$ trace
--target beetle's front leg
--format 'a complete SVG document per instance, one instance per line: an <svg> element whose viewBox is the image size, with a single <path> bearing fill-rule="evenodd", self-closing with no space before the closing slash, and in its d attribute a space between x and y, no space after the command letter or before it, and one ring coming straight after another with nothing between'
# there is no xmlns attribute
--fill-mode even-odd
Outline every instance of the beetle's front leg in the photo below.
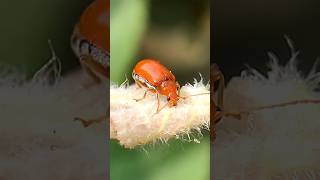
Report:
<svg viewBox="0 0 320 180"><path fill-rule="evenodd" d="M159 113L159 112L169 104L169 102L168 102L160 108L160 97L158 96L160 96L158 92L156 92L157 104L157 110L154 115Z"/></svg>
<svg viewBox="0 0 320 180"><path fill-rule="evenodd" d="M145 98L147 94L147 92L151 91L151 89L147 89L144 93L144 94L142 98L134 99L136 102L137 100L137 102L142 100L145 99Z"/></svg>
<svg viewBox="0 0 320 180"><path fill-rule="evenodd" d="M90 83L89 85L89 83L84 86L88 87L87 86L89 87L93 85L94 84L99 84L101 83L101 79L94 73L90 67L86 62L87 61L91 61L86 59L88 58L84 57L81 57L83 58L80 58L80 62L81 66L86 72L94 82L95 83Z"/></svg>
<svg viewBox="0 0 320 180"><path fill-rule="evenodd" d="M135 79L135 84L139 87L137 88L142 88L144 86L140 83L142 82L140 82L136 80Z"/></svg>
<svg viewBox="0 0 320 180"><path fill-rule="evenodd" d="M215 129L215 125L222 119L223 115L223 113L221 112L216 111L212 117L211 117L213 120L214 124L211 125L210 123L210 138L213 143L216 137Z"/></svg>
<svg viewBox="0 0 320 180"><path fill-rule="evenodd" d="M104 67L96 62L91 56L86 55L82 55L80 58L80 63L82 67L86 72L92 79L95 82L85 84L85 87L90 87L96 84L100 84L102 82L101 78L97 75L98 73L107 78L108 78L108 76L109 68Z"/></svg>
<svg viewBox="0 0 320 180"><path fill-rule="evenodd" d="M159 93L156 93L157 103L157 109L156 113L159 113L160 111L159 106L160 108L160 102ZM161 107L161 109L162 109L162 108Z"/></svg>

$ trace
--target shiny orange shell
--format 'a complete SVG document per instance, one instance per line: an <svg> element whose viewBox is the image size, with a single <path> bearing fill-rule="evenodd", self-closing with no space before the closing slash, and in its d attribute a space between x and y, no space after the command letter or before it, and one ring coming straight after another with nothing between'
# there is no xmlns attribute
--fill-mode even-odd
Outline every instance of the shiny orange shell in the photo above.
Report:
<svg viewBox="0 0 320 180"><path fill-rule="evenodd" d="M88 41L106 52L110 52L110 24L109 20L110 10L109 0L96 0L85 10L80 19L80 21L78 25L78 30L80 35Z"/></svg>
<svg viewBox="0 0 320 180"><path fill-rule="evenodd" d="M156 87L160 86L162 82L170 80L170 81L174 81L176 80L174 75L166 67L159 63L160 62L155 60L149 59L144 59L146 60L141 60L135 67L133 71L133 74L135 74L147 81L149 84L155 87Z"/></svg>

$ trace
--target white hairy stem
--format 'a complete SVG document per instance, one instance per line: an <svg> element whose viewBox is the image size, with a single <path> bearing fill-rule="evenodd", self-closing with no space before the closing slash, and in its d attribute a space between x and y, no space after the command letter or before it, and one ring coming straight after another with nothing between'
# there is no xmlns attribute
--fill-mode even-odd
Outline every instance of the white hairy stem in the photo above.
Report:
<svg viewBox="0 0 320 180"><path fill-rule="evenodd" d="M112 139L118 140L120 144L127 148L133 148L142 145L159 141L166 141L172 138L176 138L186 136L189 140L198 142L198 139L191 139L189 135L194 131L200 133L203 128L208 130L210 117L210 102L208 86L204 85L202 81L198 82L195 81L194 85L188 84L181 88L181 96L188 98L184 99L180 99L177 104L178 105L173 107L165 106L160 112L156 113L157 109L157 101L156 94L149 92L145 98L137 102L133 99L141 98L146 90L145 88L138 88L138 86L134 85L111 86L110 93L110 135ZM167 102L166 96L160 96L160 107L163 107ZM200 93L208 93L200 95L187 97L190 95L202 94Z"/></svg>

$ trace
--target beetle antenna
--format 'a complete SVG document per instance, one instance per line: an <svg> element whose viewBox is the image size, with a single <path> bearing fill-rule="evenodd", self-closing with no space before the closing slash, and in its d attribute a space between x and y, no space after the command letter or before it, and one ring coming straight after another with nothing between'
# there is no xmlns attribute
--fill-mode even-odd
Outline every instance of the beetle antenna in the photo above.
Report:
<svg viewBox="0 0 320 180"><path fill-rule="evenodd" d="M196 94L185 96L179 96L179 98L184 99L186 99L192 96L206 95L211 93L209 92L206 93L202 93Z"/></svg>
<svg viewBox="0 0 320 180"><path fill-rule="evenodd" d="M164 106L160 108L157 112L159 112L166 107L169 103L168 101Z"/></svg>
<svg viewBox="0 0 320 180"><path fill-rule="evenodd" d="M320 104L320 100L313 100L309 99L305 99L303 100L299 100L291 101L283 103L276 104L264 106L254 108L254 109L251 110L253 111L257 111L266 109L270 109L274 108L283 107L294 105L301 104Z"/></svg>
<svg viewBox="0 0 320 180"><path fill-rule="evenodd" d="M269 109L277 108L281 107L285 107L294 105L303 104L320 104L320 100L318 99L314 100L310 99L302 99L304 100L299 100L291 101L283 103L269 105L257 107L245 111L233 112L225 112L224 115L225 116L233 117L237 119L242 119L243 115L247 115L253 112L258 111Z"/></svg>

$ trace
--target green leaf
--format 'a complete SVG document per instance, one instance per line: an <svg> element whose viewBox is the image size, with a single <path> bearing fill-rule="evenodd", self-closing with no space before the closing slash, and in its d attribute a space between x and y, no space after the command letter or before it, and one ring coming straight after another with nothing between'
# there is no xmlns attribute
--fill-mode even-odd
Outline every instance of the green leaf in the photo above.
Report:
<svg viewBox="0 0 320 180"><path fill-rule="evenodd" d="M125 81L125 76L129 76L131 70L132 60L134 60L137 50L140 45L139 43L146 26L148 17L147 8L148 4L146 0L111 0L111 8L110 17L111 21L110 26L110 46L110 54L111 60L110 71L111 81L118 83Z"/></svg>

